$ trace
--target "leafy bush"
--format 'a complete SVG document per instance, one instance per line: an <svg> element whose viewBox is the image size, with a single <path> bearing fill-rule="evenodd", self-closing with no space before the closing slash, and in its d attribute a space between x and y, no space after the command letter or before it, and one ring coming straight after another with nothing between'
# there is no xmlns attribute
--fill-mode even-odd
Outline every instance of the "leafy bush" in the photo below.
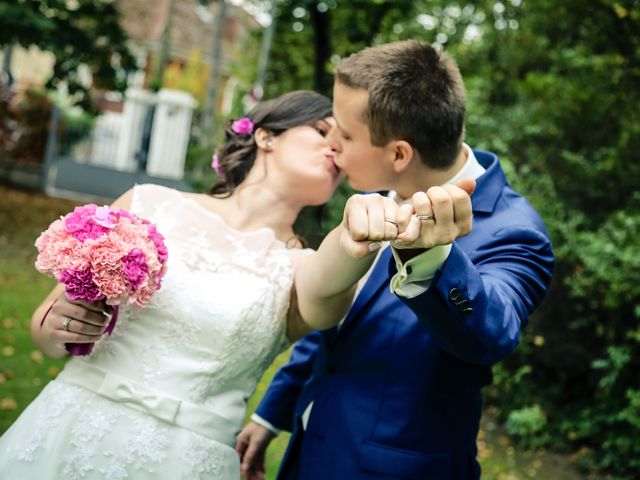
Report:
<svg viewBox="0 0 640 480"><path fill-rule="evenodd" d="M545 429L547 426L547 418L540 405L537 404L530 407L526 407L516 410L511 411L508 416L505 426L510 434L518 436L528 447L535 448L543 445L547 443L549 436Z"/></svg>

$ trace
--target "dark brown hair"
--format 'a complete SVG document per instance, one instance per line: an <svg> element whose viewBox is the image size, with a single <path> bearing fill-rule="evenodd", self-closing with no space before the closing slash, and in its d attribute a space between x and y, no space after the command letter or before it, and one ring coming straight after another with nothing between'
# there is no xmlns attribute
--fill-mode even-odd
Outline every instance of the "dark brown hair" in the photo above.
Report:
<svg viewBox="0 0 640 480"><path fill-rule="evenodd" d="M363 120L369 127L372 144L382 146L395 139L401 139L408 142L416 149L424 163L432 168L446 168L453 163L461 148L464 132L465 98L463 81L457 66L449 55L437 51L428 43L410 40L370 47L348 57L337 66L336 80L347 87L366 90L369 94L367 110L363 112Z"/></svg>
<svg viewBox="0 0 640 480"><path fill-rule="evenodd" d="M323 95L312 91L299 90L287 93L269 101L261 102L246 115L254 124L254 130L260 127L269 131L272 135L276 136L293 127L304 125L311 125L332 115L332 107L331 100ZM244 181L254 164L257 153L257 147L254 134L240 135L231 130L231 120L227 125L225 131L225 142L218 150L220 173L218 180L211 189L211 194L226 196L231 195L237 186Z"/></svg>

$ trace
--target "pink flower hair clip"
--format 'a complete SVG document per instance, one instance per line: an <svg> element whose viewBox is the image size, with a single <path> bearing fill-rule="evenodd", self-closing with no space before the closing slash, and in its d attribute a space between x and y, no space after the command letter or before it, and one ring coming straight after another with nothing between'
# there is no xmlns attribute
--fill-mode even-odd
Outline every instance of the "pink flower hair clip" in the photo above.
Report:
<svg viewBox="0 0 640 480"><path fill-rule="evenodd" d="M243 117L233 122L231 126L231 130L235 133L239 135L247 135L253 133L254 123L247 117Z"/></svg>
<svg viewBox="0 0 640 480"><path fill-rule="evenodd" d="M217 153L213 154L211 164L212 169L214 170L219 177L223 177L224 173L220 164L220 159Z"/></svg>

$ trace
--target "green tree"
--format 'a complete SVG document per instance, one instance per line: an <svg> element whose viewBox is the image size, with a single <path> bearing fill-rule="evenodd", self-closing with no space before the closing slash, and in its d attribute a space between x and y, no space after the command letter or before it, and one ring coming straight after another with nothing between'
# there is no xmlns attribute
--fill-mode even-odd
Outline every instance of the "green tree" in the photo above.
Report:
<svg viewBox="0 0 640 480"><path fill-rule="evenodd" d="M56 59L53 69L53 73L47 84L48 87L56 87L62 80L67 83L70 94L75 94L79 103L88 105L88 95L78 76L78 67L85 64L89 67L93 76L93 85L98 88L122 90L126 85L126 71L133 69L135 65L134 59L126 44L128 38L120 25L120 17L115 2L99 0L20 0L14 1L0 0L0 46L9 45L20 45L24 47L35 45L41 49L53 53Z"/></svg>

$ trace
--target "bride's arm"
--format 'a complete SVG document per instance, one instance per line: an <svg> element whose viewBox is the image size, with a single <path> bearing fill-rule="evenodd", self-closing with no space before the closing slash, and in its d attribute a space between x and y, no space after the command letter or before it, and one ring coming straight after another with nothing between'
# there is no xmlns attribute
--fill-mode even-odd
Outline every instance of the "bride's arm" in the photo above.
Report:
<svg viewBox="0 0 640 480"><path fill-rule="evenodd" d="M375 258L374 252L381 247L380 241L396 239L398 235L398 228L408 225L411 214L410 207L400 209L393 200L379 195L354 195L347 202L342 223L329 233L316 252L303 258L296 267L292 295L292 306L289 313L287 333L290 340L295 340L315 329L325 329L335 326L347 313L351 305L358 282L370 267Z"/></svg>
<svg viewBox="0 0 640 480"><path fill-rule="evenodd" d="M34 343L38 349L51 358L63 358L69 355L65 347L65 343L93 343L103 334L109 319L102 313L106 308L103 303L85 304L78 302L72 302L67 299L64 285L58 284L35 310L32 316L30 324L30 332ZM130 209L132 193L130 189L113 203L111 207L126 209ZM68 331L64 329L66 319L71 319L67 324Z"/></svg>

